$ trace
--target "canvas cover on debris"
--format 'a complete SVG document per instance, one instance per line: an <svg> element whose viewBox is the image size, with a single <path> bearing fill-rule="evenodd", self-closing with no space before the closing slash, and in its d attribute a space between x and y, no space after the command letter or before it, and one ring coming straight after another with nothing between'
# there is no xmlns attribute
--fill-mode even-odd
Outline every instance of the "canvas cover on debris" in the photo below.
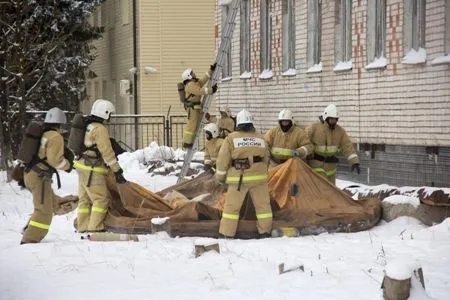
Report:
<svg viewBox="0 0 450 300"><path fill-rule="evenodd" d="M351 232L369 229L379 220L381 213L381 207L379 199L371 198L355 201L348 195L318 175L307 165L302 160L293 159L269 171L269 187L275 224L279 226L293 226L299 228L303 234L316 233L319 227L321 231L336 232ZM189 222L190 225L207 220L220 220L223 206L226 196L226 187L216 184L213 174L206 173L196 178L170 187L158 193L154 193L134 183L130 183L123 185L117 185L112 177L107 180L112 199L106 221L106 225L113 231L151 232L151 219L155 217L170 217L171 222ZM256 220L255 211L250 199L247 199L241 211L241 220ZM204 200L200 202L178 199L164 200L164 196L174 190L190 199L206 193Z"/></svg>

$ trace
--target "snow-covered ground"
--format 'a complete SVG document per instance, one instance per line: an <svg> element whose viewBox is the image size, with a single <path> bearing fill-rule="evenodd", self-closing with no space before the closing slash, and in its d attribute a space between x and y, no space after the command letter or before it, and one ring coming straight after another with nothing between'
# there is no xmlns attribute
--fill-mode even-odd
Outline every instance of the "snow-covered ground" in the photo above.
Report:
<svg viewBox="0 0 450 300"><path fill-rule="evenodd" d="M54 217L49 234L40 244L19 245L22 230L33 208L29 191L19 189L15 183L6 183L5 173L0 173L0 299L10 300L19 299L179 299L359 299L381 299L380 288L386 264L404 260L421 265L424 271L426 291L432 299L450 300L450 219L432 227L426 227L417 220L406 217L399 218L389 223L384 222L369 231L354 233L327 234L294 238L277 238L261 240L219 240L221 254L209 252L198 258L194 258L194 246L198 238L170 238L165 233L139 236L140 242L98 242L82 240L73 228L74 213ZM150 176L137 155L128 154L120 158L125 171L125 177L155 191L176 183L176 176ZM61 172L63 187L56 192L61 195L76 194L77 178L76 173L68 174ZM284 262L287 268L304 264L304 272L297 270L279 275L278 264ZM418 290L416 284L411 299L429 299Z"/></svg>

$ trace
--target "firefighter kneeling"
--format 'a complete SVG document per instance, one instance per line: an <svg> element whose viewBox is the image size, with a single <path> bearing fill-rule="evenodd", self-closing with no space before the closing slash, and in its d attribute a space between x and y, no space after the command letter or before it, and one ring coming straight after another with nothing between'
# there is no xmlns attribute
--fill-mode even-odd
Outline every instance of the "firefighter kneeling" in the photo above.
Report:
<svg viewBox="0 0 450 300"><path fill-rule="evenodd" d="M220 182L226 181L229 185L219 230L219 237L231 238L235 236L239 219L239 213L247 193L249 192L255 208L257 220L257 227L260 237L270 237L272 225L272 215L268 185L268 149L263 137L255 131L251 114L245 110L241 110L237 116L237 130L227 136L223 143L218 156L217 162L216 179Z"/></svg>

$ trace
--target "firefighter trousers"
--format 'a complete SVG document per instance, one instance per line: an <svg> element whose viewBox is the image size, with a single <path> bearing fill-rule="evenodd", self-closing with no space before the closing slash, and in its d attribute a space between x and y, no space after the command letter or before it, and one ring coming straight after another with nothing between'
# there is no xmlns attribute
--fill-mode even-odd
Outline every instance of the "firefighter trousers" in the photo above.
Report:
<svg viewBox="0 0 450 300"><path fill-rule="evenodd" d="M319 175L323 177L328 180L331 184L335 185L337 167L337 163L328 163L313 159L314 160L308 160L307 162L310 167Z"/></svg>
<svg viewBox="0 0 450 300"><path fill-rule="evenodd" d="M193 144L198 123L201 114L201 110L199 109L188 108L188 118L187 123L183 131L183 143L188 144Z"/></svg>
<svg viewBox="0 0 450 300"><path fill-rule="evenodd" d="M32 170L24 174L24 181L27 188L32 193L34 209L24 232L21 243L39 243L47 234L52 220L53 214L56 204L56 195L55 195L51 185L52 184L51 175L47 177L43 177L33 170Z"/></svg>
<svg viewBox="0 0 450 300"><path fill-rule="evenodd" d="M267 181L266 182L258 183L241 185L240 191L237 190L237 184L229 185L220 224L219 233L227 237L234 237L238 226L240 210L247 194L249 193L255 209L257 220L257 229L260 234L266 233L270 233L272 228L272 212L270 204L270 199Z"/></svg>
<svg viewBox="0 0 450 300"><path fill-rule="evenodd" d="M111 198L106 181L107 175L94 172L90 175L91 171L81 170L77 170L79 177L78 195L79 197L77 217L77 230L80 232L91 232L102 231L105 229L104 222L107 212L109 203ZM89 176L91 176L90 183L89 180Z"/></svg>

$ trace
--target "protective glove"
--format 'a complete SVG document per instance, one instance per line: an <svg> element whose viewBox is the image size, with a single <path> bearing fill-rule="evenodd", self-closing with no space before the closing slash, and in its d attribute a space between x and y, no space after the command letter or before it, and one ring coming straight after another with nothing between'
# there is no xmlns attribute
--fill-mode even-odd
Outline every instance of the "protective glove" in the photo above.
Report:
<svg viewBox="0 0 450 300"><path fill-rule="evenodd" d="M119 184L123 184L127 183L127 181L124 177L123 175L123 171L122 169L118 169L120 170L114 173L116 181Z"/></svg>
<svg viewBox="0 0 450 300"><path fill-rule="evenodd" d="M215 68L216 70L217 63L216 62L211 65L210 66L210 71L213 72L214 72Z"/></svg>
<svg viewBox="0 0 450 300"><path fill-rule="evenodd" d="M217 84L214 84L212 87L212 94L214 94L217 90L218 88Z"/></svg>
<svg viewBox="0 0 450 300"><path fill-rule="evenodd" d="M299 148L299 149L294 150L294 156L299 158L301 159L305 159L307 155L307 151L303 148Z"/></svg>
<svg viewBox="0 0 450 300"><path fill-rule="evenodd" d="M356 164L353 164L351 168L351 172L355 171L356 169L357 174L360 174L361 170L360 169L360 164L358 163L354 163Z"/></svg>

